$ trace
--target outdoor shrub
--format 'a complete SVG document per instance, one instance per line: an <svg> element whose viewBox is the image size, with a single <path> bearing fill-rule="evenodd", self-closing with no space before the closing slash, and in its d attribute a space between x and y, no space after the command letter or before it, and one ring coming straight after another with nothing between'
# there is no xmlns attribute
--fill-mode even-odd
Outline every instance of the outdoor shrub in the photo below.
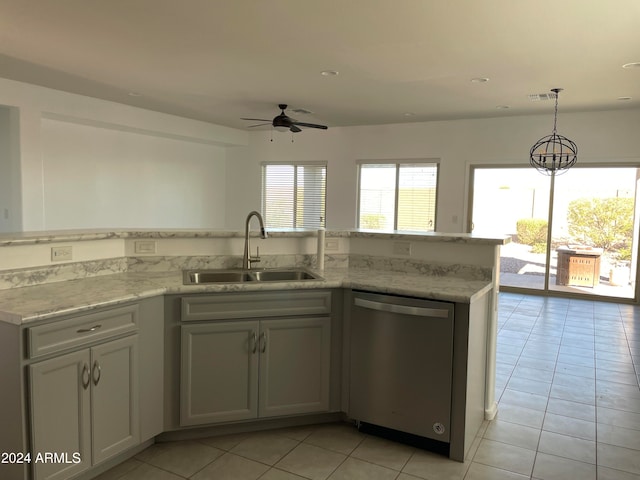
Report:
<svg viewBox="0 0 640 480"><path fill-rule="evenodd" d="M544 250L547 239L547 233L548 221L541 219L527 218L518 220L516 224L517 235L519 243L529 245L543 244L543 248Z"/></svg>
<svg viewBox="0 0 640 480"><path fill-rule="evenodd" d="M535 243L532 245L531 252L536 253L546 253L546 246L547 246L546 242L542 243Z"/></svg>
<svg viewBox="0 0 640 480"><path fill-rule="evenodd" d="M625 246L617 250L617 259L620 261L630 261L632 258L632 254L630 246Z"/></svg>
<svg viewBox="0 0 640 480"><path fill-rule="evenodd" d="M369 229L376 229L378 230L383 228L385 224L385 216L382 214L362 214L360 220L360 228Z"/></svg>
<svg viewBox="0 0 640 480"><path fill-rule="evenodd" d="M567 217L570 234L580 242L606 250L622 248L631 243L632 237L634 203L632 198L587 198L575 200L569 203Z"/></svg>

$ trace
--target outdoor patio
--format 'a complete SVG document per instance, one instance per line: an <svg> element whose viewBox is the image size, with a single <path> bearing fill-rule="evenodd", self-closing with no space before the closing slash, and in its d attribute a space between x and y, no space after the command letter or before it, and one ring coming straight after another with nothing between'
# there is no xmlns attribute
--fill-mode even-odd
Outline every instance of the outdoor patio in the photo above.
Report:
<svg viewBox="0 0 640 480"><path fill-rule="evenodd" d="M544 290L545 260L545 253L532 253L529 245L512 242L501 247L500 286L505 287L513 287L540 290ZM556 285L556 275L557 253L553 250L551 258L549 289L553 291L574 293L621 298L634 298L634 292L631 284L621 285L612 285L609 278L610 266L605 256L601 258L599 284L593 287Z"/></svg>

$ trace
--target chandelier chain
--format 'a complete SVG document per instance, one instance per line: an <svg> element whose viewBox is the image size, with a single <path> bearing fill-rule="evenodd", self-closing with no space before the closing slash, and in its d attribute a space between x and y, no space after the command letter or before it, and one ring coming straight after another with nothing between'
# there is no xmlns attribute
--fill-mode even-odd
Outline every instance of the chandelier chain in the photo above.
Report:
<svg viewBox="0 0 640 480"><path fill-rule="evenodd" d="M555 135L557 132L557 126L558 106L558 97L559 93L560 92L556 91L555 101L554 118L553 134Z"/></svg>

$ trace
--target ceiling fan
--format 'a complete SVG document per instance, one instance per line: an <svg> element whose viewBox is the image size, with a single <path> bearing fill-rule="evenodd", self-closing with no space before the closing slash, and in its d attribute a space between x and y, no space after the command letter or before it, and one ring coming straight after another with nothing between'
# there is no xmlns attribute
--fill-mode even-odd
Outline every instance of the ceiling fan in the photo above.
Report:
<svg viewBox="0 0 640 480"><path fill-rule="evenodd" d="M288 105L284 104L279 104L278 107L283 111L272 120L265 119L247 118L240 118L243 120L259 121L268 123L263 123L249 126L249 128L271 124L273 128L279 131L285 131L289 130L294 133L300 132L301 128L299 127L322 129L327 129L327 126L312 123L300 122L286 115L285 111Z"/></svg>

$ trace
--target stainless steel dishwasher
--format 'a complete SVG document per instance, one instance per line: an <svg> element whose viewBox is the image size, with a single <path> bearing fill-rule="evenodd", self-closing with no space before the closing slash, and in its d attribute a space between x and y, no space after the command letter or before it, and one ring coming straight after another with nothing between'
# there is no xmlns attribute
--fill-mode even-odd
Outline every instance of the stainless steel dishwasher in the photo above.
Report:
<svg viewBox="0 0 640 480"><path fill-rule="evenodd" d="M350 383L349 416L356 421L361 430L407 442L447 454L450 436L454 315L454 304L403 297L353 291L351 310L350 349Z"/></svg>

